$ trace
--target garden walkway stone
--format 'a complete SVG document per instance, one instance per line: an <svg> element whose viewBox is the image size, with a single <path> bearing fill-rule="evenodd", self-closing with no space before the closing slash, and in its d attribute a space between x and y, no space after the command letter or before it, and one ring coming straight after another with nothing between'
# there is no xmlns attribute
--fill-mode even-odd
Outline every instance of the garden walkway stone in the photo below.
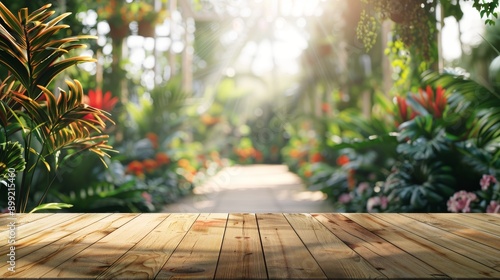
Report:
<svg viewBox="0 0 500 280"><path fill-rule="evenodd" d="M299 177L289 171L285 165L262 165L235 166L225 168L205 184L194 189L193 194L186 197L177 202L164 207L163 212L180 213L208 212L213 213L313 213L335 212L333 205L327 199L326 195L319 191L308 191Z"/></svg>

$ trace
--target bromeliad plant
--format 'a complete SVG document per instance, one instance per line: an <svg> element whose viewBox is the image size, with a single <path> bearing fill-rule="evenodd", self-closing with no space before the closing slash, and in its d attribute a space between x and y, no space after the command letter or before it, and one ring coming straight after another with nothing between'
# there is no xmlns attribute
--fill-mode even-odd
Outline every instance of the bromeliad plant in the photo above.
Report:
<svg viewBox="0 0 500 280"><path fill-rule="evenodd" d="M32 210L67 207L65 204L42 204L57 174L58 170L68 159L78 156L87 151L93 152L102 160L112 148L107 144L108 136L101 133L106 126L105 121L110 121L108 113L85 104L82 85L76 80L66 81L67 89L59 89L54 93L51 89L54 79L66 69L79 63L96 61L90 57L70 56L74 50L86 46L77 42L82 39L92 39L92 36L63 37L64 33L69 26L60 23L71 13L65 13L55 17L48 4L30 13L26 8L22 9L15 15L0 2L0 64L5 70L0 79L0 143L7 143L0 146L0 176L4 176L8 169L14 169L18 174L16 182L16 212L24 212L30 207L36 207Z"/></svg>

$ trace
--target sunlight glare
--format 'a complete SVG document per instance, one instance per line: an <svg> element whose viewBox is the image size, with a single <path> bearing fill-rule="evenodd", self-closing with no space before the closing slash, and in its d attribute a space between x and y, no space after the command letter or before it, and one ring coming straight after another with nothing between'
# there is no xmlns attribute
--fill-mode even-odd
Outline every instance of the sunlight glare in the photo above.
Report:
<svg viewBox="0 0 500 280"><path fill-rule="evenodd" d="M265 17L260 19L257 23L254 32L261 32L266 34L265 38L248 42L242 52L240 58L240 65L249 65L253 74L262 76L272 71L278 71L284 74L291 75L299 74L300 69L298 59L302 53L308 46L306 35L303 31L307 26L307 16L317 15L318 5L320 1L306 1L284 0L269 2L263 2L260 0L255 0L255 3L264 8L263 12ZM229 32L230 39L236 40L233 36ZM227 42L229 38L225 38Z"/></svg>

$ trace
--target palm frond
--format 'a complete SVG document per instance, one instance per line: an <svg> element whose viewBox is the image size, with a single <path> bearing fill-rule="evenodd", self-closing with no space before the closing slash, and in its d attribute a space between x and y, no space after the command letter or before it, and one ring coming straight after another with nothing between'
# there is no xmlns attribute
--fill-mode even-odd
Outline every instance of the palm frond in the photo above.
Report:
<svg viewBox="0 0 500 280"><path fill-rule="evenodd" d="M77 44L79 40L84 39L95 38L95 36L78 36L60 39L53 39L54 35L70 26L59 23L71 13L62 14L45 23L55 12L47 10L51 5L46 5L28 15L27 9L22 9L19 13L17 18L0 2L0 16L4 21L6 26L0 27L0 35L3 40L0 44L0 60L16 77L28 91L28 96L32 98L37 98L40 93L39 86L47 87L52 80L60 73L66 69L76 64L86 62L95 62L93 58L80 56L64 58L65 54L74 49L85 47L85 45Z"/></svg>
<svg viewBox="0 0 500 280"><path fill-rule="evenodd" d="M10 142L0 143L0 179L5 177L5 175L9 169L14 170L16 172L20 172L24 170L26 165L23 155L24 151L22 146L18 143Z"/></svg>

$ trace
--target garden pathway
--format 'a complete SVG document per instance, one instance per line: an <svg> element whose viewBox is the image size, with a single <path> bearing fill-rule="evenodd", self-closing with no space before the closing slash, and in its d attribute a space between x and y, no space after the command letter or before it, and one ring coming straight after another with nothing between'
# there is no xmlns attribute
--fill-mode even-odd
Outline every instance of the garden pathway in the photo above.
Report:
<svg viewBox="0 0 500 280"><path fill-rule="evenodd" d="M308 191L297 175L291 173L285 165L251 165L247 166L236 166L225 168L204 185L196 188L193 194L182 199L176 203L167 205L162 212L183 213L205 212L216 213L314 213L335 212L334 208L323 193L318 191Z"/></svg>

